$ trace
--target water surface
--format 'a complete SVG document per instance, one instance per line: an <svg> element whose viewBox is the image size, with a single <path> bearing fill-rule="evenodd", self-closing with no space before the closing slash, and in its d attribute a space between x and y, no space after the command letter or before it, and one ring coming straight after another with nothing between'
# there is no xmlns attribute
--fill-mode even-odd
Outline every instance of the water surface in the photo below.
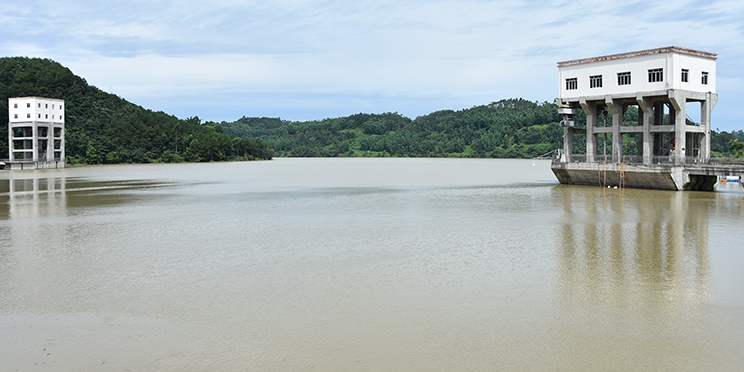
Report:
<svg viewBox="0 0 744 372"><path fill-rule="evenodd" d="M717 193L606 189L557 185L547 162L462 159L278 159L268 162L80 167L63 170L0 172L0 371L103 370L197 371L216 370L281 371L621 371L738 370L744 363L744 243L744 192L734 186Z"/></svg>

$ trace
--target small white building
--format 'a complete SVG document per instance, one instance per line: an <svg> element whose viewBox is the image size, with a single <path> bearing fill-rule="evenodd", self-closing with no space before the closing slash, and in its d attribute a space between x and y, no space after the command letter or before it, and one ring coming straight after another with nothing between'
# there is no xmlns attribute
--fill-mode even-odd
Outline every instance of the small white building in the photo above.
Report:
<svg viewBox="0 0 744 372"><path fill-rule="evenodd" d="M57 99L36 97L8 98L9 118L9 164L11 169L23 169L22 163L26 163L26 168L60 168L65 166L65 101Z"/></svg>
<svg viewBox="0 0 744 372"><path fill-rule="evenodd" d="M665 162L680 164L704 161L710 157L710 141L711 113L717 101L716 86L716 54L702 51L673 46L558 62L559 76L559 112L564 114L564 152L567 162L576 161L580 156L573 156L573 138L575 134L586 136L586 162L601 160L616 163L634 162L647 164ZM637 144L637 153L629 154L622 148L626 136L634 136ZM625 111L632 106L638 107L638 120L633 124L623 122ZM586 114L586 126L580 125L574 120L580 109ZM693 112L695 105L699 105L699 115ZM599 147L598 135L602 138L603 145Z"/></svg>

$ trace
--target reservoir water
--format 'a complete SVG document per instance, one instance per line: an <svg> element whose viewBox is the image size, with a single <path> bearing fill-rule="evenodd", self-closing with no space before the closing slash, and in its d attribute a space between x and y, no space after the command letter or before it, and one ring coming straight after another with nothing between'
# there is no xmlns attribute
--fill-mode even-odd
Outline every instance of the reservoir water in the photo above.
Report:
<svg viewBox="0 0 744 372"><path fill-rule="evenodd" d="M736 183L716 193L610 189L558 185L546 162L474 159L277 159L265 162L75 167L57 171L0 171L0 371L652 371L735 371L744 367L744 190Z"/></svg>

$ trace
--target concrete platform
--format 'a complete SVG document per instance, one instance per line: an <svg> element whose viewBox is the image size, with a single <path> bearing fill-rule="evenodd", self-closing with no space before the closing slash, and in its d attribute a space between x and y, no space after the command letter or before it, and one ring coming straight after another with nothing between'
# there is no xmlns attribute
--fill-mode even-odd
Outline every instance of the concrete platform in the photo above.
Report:
<svg viewBox="0 0 744 372"><path fill-rule="evenodd" d="M648 189L682 191L683 190L708 191L715 191L715 187L721 177L730 176L737 176L744 177L744 166L738 165L704 165L698 164L686 166L679 166L660 164L651 165L631 164L612 164L575 162L571 163L554 161L551 167L553 172L561 184L620 187Z"/></svg>
<svg viewBox="0 0 744 372"><path fill-rule="evenodd" d="M4 164L5 164L4 169L8 170L27 170L50 169L61 169L66 168L66 160L58 160L56 161L5 161ZM0 169L3 169L1 166Z"/></svg>

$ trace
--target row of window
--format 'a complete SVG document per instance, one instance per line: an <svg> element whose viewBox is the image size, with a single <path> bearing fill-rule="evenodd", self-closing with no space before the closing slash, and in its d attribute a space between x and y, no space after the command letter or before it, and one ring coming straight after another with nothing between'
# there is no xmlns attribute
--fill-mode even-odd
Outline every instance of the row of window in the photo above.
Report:
<svg viewBox="0 0 744 372"><path fill-rule="evenodd" d="M26 118L31 118L31 114L29 113L27 113ZM14 114L14 119L18 119L18 114ZM45 114L45 119L49 119L49 114ZM38 118L40 119L42 118L42 114L38 114ZM59 118L60 120L64 117L61 115L59 115ZM55 115L52 115L52 119L54 120L55 119Z"/></svg>
<svg viewBox="0 0 744 372"><path fill-rule="evenodd" d="M26 107L29 108L31 107L31 102L27 103ZM48 109L49 108L49 104L44 104L44 108ZM14 103L14 108L18 108L18 103ZM63 108L63 106L61 104L58 106L61 111ZM40 103L38 103L38 108L42 108L42 104ZM52 104L52 109L55 109L55 104Z"/></svg>
<svg viewBox="0 0 744 372"><path fill-rule="evenodd" d="M663 82L663 68L648 69L648 83ZM617 74L617 82L618 86L627 85L631 85L631 72L621 72ZM594 75L589 77L589 88L603 88L603 75ZM566 90L578 90L578 78L566 78ZM681 78L682 82L689 82L689 69L682 69L682 73ZM707 72L702 72L701 77L701 83L707 86L709 73Z"/></svg>
<svg viewBox="0 0 744 372"><path fill-rule="evenodd" d="M687 69L682 69L681 77L681 81L684 82L689 82L689 70ZM701 73L701 82L703 85L707 85L708 81L709 73L704 71L702 72Z"/></svg>

